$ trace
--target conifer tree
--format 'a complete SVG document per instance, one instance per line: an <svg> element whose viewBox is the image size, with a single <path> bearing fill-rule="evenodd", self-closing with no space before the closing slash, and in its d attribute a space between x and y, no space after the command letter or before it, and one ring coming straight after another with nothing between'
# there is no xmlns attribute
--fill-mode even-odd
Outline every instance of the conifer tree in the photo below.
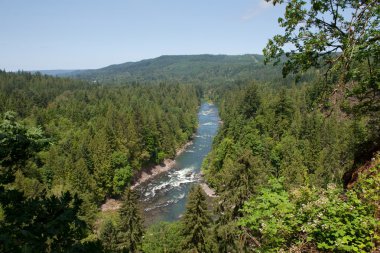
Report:
<svg viewBox="0 0 380 253"><path fill-rule="evenodd" d="M143 229L142 220L139 209L137 205L137 198L133 192L128 188L125 192L123 199L123 203L119 211L120 216L120 220L118 238L118 248L123 252L139 252L140 247L142 242L143 233Z"/></svg>
<svg viewBox="0 0 380 253"><path fill-rule="evenodd" d="M109 219L110 220L106 220L101 230L100 229L100 233L99 237L101 241L103 246L103 250L106 252L115 252L116 250L117 229L113 223L113 221Z"/></svg>
<svg viewBox="0 0 380 253"><path fill-rule="evenodd" d="M207 231L210 225L211 221L210 215L207 209L206 197L200 185L192 187L190 191L187 204L185 213L182 219L183 227L182 233L184 237L183 245L183 249L190 252L207 252Z"/></svg>

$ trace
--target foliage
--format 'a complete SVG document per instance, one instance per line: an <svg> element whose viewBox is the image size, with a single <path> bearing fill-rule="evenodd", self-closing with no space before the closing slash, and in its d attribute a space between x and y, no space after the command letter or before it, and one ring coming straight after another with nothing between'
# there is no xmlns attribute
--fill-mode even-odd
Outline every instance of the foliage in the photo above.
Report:
<svg viewBox="0 0 380 253"><path fill-rule="evenodd" d="M342 110L349 115L358 119L365 119L367 127L370 132L371 136L368 142L363 142L359 151L357 151L355 160L360 163L368 160L373 153L379 150L380 96L380 14L380 8L377 0L364 1L352 0L347 1L331 0L310 1L296 0L272 0L273 4L286 4L286 10L283 18L278 18L279 25L285 29L284 35L276 35L268 43L264 51L267 62L273 59L278 63L284 59L283 72L284 77L290 73L301 73L311 68L316 68L324 71L324 82L320 86L318 99L323 99L320 107L330 110ZM285 52L284 48L290 48L290 52Z"/></svg>
<svg viewBox="0 0 380 253"><path fill-rule="evenodd" d="M101 242L103 252L140 252L142 249L142 243L144 236L143 220L140 212L135 193L131 191L128 187L124 192L122 199L121 207L117 211L113 211L109 213L103 213L98 219L99 223L97 228L99 241Z"/></svg>
<svg viewBox="0 0 380 253"><path fill-rule="evenodd" d="M153 225L148 228L146 232L143 240L143 244L142 248L144 252L149 253L175 253L183 251L181 245L183 240L183 236L181 234L182 229L182 225L178 222L174 222L170 223L166 222L160 222Z"/></svg>
<svg viewBox="0 0 380 253"><path fill-rule="evenodd" d="M1 151L0 200L2 218L0 222L0 248L2 252L69 252L82 247L81 241L86 235L87 224L79 217L80 208L82 201L79 197L68 192L65 192L58 196L52 195L46 195L45 191L36 193L31 197L25 196L22 190L24 186L21 184L27 181L27 176L33 175L32 170L37 165L32 163L36 156L36 153L47 145L47 141L41 130L37 130L23 126L15 120L14 114L10 113L6 113L0 125L1 147ZM17 182L22 185L15 189L11 186L18 177L25 177L24 182ZM15 177L15 169L18 169L17 173L22 175ZM39 183L38 177L33 180Z"/></svg>
<svg viewBox="0 0 380 253"><path fill-rule="evenodd" d="M368 170L363 172L359 176L359 178L355 186L354 184L353 190L357 192L364 201L375 206L379 210L380 197L378 193L379 193L380 189L380 153L377 153L373 161L370 165Z"/></svg>
<svg viewBox="0 0 380 253"><path fill-rule="evenodd" d="M1 127L1 163L15 163L0 172L5 173L10 177L0 177L4 180L13 182L13 186L23 191L28 197L34 197L45 189L50 194L58 195L66 191L78 194L83 201L80 215L91 224L95 221L94 211L106 196L119 196L131 183L132 177L144 166L149 166L164 159L174 157L176 149L188 141L196 127L196 112L199 101L197 89L192 85L169 84L140 85L104 86L71 79L57 78L22 72L10 73L0 71L0 95L1 99L0 112L5 114ZM10 154L4 146L10 144L16 152ZM16 113L23 123L15 122ZM33 154L27 146L36 148ZM41 131L45 132L45 137L41 138ZM15 113L5 113L12 109Z"/></svg>
<svg viewBox="0 0 380 253"><path fill-rule="evenodd" d="M369 252L374 246L374 236L378 221L373 217L374 209L362 201L354 191L349 191L345 193L331 184L327 190L320 190L313 188L299 188L292 191L291 196L284 189L281 181L272 179L269 186L262 189L259 196L247 202L244 207L244 217L240 219L239 224L249 228L249 233L261 242L256 249L268 252L275 252L292 248L316 248L323 251L342 252Z"/></svg>
<svg viewBox="0 0 380 253"><path fill-rule="evenodd" d="M359 1L355 0L345 1L339 1L335 0L331 1L324 0L320 1L278 0L272 0L273 4L286 4L286 10L283 18L278 19L279 25L285 29L285 35L277 35L269 41L264 51L267 60L274 58L278 60L285 54L287 57L283 70L283 74L286 75L292 71L297 73L301 70L306 70L312 67L319 67L327 65L329 70L342 71L341 74L346 77L350 76L350 68L356 61L360 63L368 61L369 67L372 68L371 63L377 64L376 61L379 51L379 7L377 1ZM288 44L292 45L290 52L285 53L283 47ZM370 57L375 54L375 58Z"/></svg>
<svg viewBox="0 0 380 253"><path fill-rule="evenodd" d="M345 194L340 188L323 190L333 183L341 186L343 174L352 169L356 153L362 143L371 138L369 127L362 119L342 117L341 113L333 113L326 117L324 113L318 110L310 99L315 86L310 84L280 90L257 83L255 87L248 83L230 87L225 87L218 99L223 124L214 141L213 148L201 166L206 178L216 190L219 196L214 214L218 218L212 232L219 252L250 252L254 250L265 252L291 251L296 250L311 251L315 250L328 251L368 251L374 247L376 226L373 204L369 204L364 198L350 191ZM254 114L248 115L242 110L247 102L246 98L251 88L259 100ZM306 212L302 205L313 205L312 212ZM327 205L323 206L318 202L319 198L328 199ZM317 211L325 215L325 220L319 217ZM360 228L360 222L368 224ZM375 192L376 187L372 189L367 192ZM366 181L365 186L372 185ZM318 225L313 224L318 219Z"/></svg>
<svg viewBox="0 0 380 253"><path fill-rule="evenodd" d="M224 178L219 181L223 180L224 184L223 188L219 187L219 194L217 212L221 213L220 219L229 220L240 215L240 210L245 202L255 191L255 186L265 181L266 175L262 171L263 165L260 159L252 155L250 151L245 150L240 152L241 155L236 162L227 159L223 167L223 173L219 176ZM228 189L234 189L234 191L226 190Z"/></svg>
<svg viewBox="0 0 380 253"><path fill-rule="evenodd" d="M52 249L56 252L72 250L78 252L96 247L99 252L102 247L88 228L95 222L97 207L107 195L119 195L131 182L132 177L141 167L150 165L175 155L175 150L189 140L196 127L196 112L199 101L199 90L190 85L170 84L107 86L92 84L72 79L56 78L23 72L11 73L0 71L0 95L1 99L0 112L4 115L0 127L0 149L2 200L0 209L2 229L2 242L7 241L5 252L9 250L18 251L23 244L24 249L43 252ZM115 226L117 240L114 249L135 250L141 243L141 223L138 218L128 218L133 210L130 198L120 215L121 219ZM56 219L61 219L62 224L54 230L47 226ZM107 233L112 235L112 228L109 223L101 238L104 242ZM128 223L130 219L134 220L137 225L132 230ZM55 216L58 209L63 216ZM16 234L23 230L27 235ZM111 247L113 243L102 243ZM19 208L16 213L12 208ZM16 120L17 114L20 120ZM49 210L43 209L49 206Z"/></svg>
<svg viewBox="0 0 380 253"><path fill-rule="evenodd" d="M278 250L280 246L281 246L289 241L291 232L295 224L294 214L295 206L290 203L288 194L282 184L283 179L278 180L272 178L269 182L269 188L263 188L258 195L253 200L246 202L243 209L244 215L240 222L240 225L247 226L253 231L255 236L260 236L262 245L270 245L270 250Z"/></svg>
<svg viewBox="0 0 380 253"><path fill-rule="evenodd" d="M183 250L191 252L208 252L207 239L208 229L210 225L211 221L206 201L206 197L200 185L197 185L192 187L189 193L188 201L186 207L186 211L181 219L183 226L181 233L184 238L183 241Z"/></svg>
<svg viewBox="0 0 380 253"><path fill-rule="evenodd" d="M99 238L102 243L103 249L106 252L116 252L117 238L117 229L114 223L111 219L107 219L103 224L99 232Z"/></svg>
<svg viewBox="0 0 380 253"><path fill-rule="evenodd" d="M117 151L112 154L111 161L111 166L114 171L113 182L114 193L118 194L122 193L125 188L130 182L133 175L133 172L131 167L128 163L128 156L123 153L119 151Z"/></svg>
<svg viewBox="0 0 380 253"><path fill-rule="evenodd" d="M1 189L1 190L1 202L4 208L5 220L0 228L2 247L2 252L66 252L80 245L80 240L85 237L86 229L86 225L78 216L81 201L76 197L67 192L60 197L44 197L26 200L19 191Z"/></svg>
<svg viewBox="0 0 380 253"><path fill-rule="evenodd" d="M263 64L264 58L262 55L256 55L249 54L245 55L191 55L161 56L157 58L144 60L137 62L130 62L108 66L100 69L79 71L64 74L64 76L70 76L86 80L102 83L110 83L123 84L127 82L147 83L172 82L189 83L199 85L200 89L209 85L217 85L231 83L237 80L266 80L270 79L277 82L283 82L281 75L278 71L273 71L273 67L268 67Z"/></svg>
<svg viewBox="0 0 380 253"><path fill-rule="evenodd" d="M366 137L366 133L357 131L357 121L349 119L342 119L339 114L332 114L329 118L325 118L323 113L313 108L306 99L310 91L309 86L295 87L280 90L257 84L257 88L253 88L259 99L258 107L255 114L249 117L241 112L245 105L245 97L252 86L248 83L246 87L225 88L226 94L219 98L220 108L223 124L214 142L212 150L204 161L202 168L207 179L223 198L225 192L243 201L249 198L261 185L265 184L268 176L283 177L288 188L308 184L319 186L325 186L330 182L339 183L345 172L351 169L355 153L354 147ZM239 187L245 184L247 190L238 197Z"/></svg>
<svg viewBox="0 0 380 253"><path fill-rule="evenodd" d="M126 166L126 167L115 170L115 174L113 178L114 189L115 193L121 193L124 188L128 185L132 176L132 171L130 166Z"/></svg>
<svg viewBox="0 0 380 253"><path fill-rule="evenodd" d="M1 178L0 183L5 184L14 181L15 172L19 169L24 169L28 160L35 156L37 152L48 146L48 140L43 135L41 129L35 128L27 128L16 121L16 116L14 112L8 111L4 115L0 125L0 154Z"/></svg>
<svg viewBox="0 0 380 253"><path fill-rule="evenodd" d="M256 113L260 106L260 98L258 93L258 89L257 85L253 84L248 86L242 91L244 93L244 97L243 97L240 109L241 109L241 114L248 118L253 118L256 114Z"/></svg>
<svg viewBox="0 0 380 253"><path fill-rule="evenodd" d="M361 201L370 206L374 209L374 216L377 220L377 227L375 231L374 239L376 243L376 245L380 245L380 198L379 194L380 190L380 154L379 151L367 166L363 165L364 170L361 171L355 183L352 188L356 193L359 197Z"/></svg>
<svg viewBox="0 0 380 253"><path fill-rule="evenodd" d="M77 80L44 76L40 74L0 72L0 113L4 114L0 129L0 252L91 252L102 249L109 252L182 252L252 252L305 251L358 252L371 251L379 239L379 188L378 165L373 165L369 171L358 176L358 182L346 192L340 188L342 176L378 149L379 125L379 78L378 7L375 1L315 1L307 2L292 0L287 2L285 18L279 20L286 32L270 41L265 52L267 57L285 60L284 74L299 73L311 68L320 68L327 73L324 80L316 80L319 70L312 69L296 83L291 76L281 81L276 68L262 65L263 57L256 55L234 56L167 56L145 61L112 66L96 71L77 73L80 78L96 81L91 84ZM133 175L142 168L173 157L176 149L189 140L196 129L196 112L202 94L218 102L223 123L202 169L206 179L218 194L212 223L204 194L199 186L191 190L186 211L180 223L162 223L149 228L145 235L135 195L127 188L117 219L104 221L97 236L88 229L95 221L94 213L106 197L118 196L130 185ZM349 97L336 112L326 113L340 97ZM319 98L330 92L336 94L319 107ZM292 43L295 49L284 57L282 46ZM353 15L355 22L347 23L347 14ZM177 81L202 85L177 85ZM106 81L114 85L103 85L99 81ZM275 4L285 1L275 0Z"/></svg>
<svg viewBox="0 0 380 253"><path fill-rule="evenodd" d="M214 227L213 226L212 235L214 240L213 251L211 252L219 252L223 253L232 252L245 252L240 248L239 247L239 237L240 233L239 229L236 224L236 221L231 221L223 219L217 221Z"/></svg>
<svg viewBox="0 0 380 253"><path fill-rule="evenodd" d="M139 209L138 210L136 195L129 189L127 189L124 194L123 198L123 202L121 207L119 211L120 219L120 223L118 224L117 245L117 249L123 252L138 252L141 248L143 233L142 221Z"/></svg>

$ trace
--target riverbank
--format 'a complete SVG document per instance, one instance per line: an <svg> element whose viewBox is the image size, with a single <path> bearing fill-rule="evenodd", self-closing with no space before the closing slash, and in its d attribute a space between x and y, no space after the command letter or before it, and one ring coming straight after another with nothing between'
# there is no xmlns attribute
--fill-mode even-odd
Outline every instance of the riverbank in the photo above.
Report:
<svg viewBox="0 0 380 253"><path fill-rule="evenodd" d="M121 208L121 201L116 199L110 198L106 200L106 201L101 207L101 211L104 212L115 211ZM158 166L161 168L157 168L153 169L155 174L149 175L145 177L144 180L138 183L140 184L160 173L161 173L170 169L174 166L175 162L175 161L168 159L169 160L166 164L165 166ZM204 183L200 183L201 186L206 195L211 198L216 198L217 196L214 189L213 191L212 187L211 189L207 183L203 182ZM137 182L136 184L131 187L131 189L138 186Z"/></svg>
<svg viewBox="0 0 380 253"><path fill-rule="evenodd" d="M140 185L140 184L145 182L153 178L158 175L171 169L175 166L175 158L173 159L165 159L162 163L157 165L144 168L138 173L135 179L132 184L131 189L133 189ZM191 145L194 142L191 140L184 145L180 148L176 150L176 157L178 156L185 151L187 147Z"/></svg>
<svg viewBox="0 0 380 253"><path fill-rule="evenodd" d="M175 158L173 159L166 159L160 164L152 166L147 167L142 169L136 174L131 187L132 190L141 184L153 178L158 175L171 169L175 166ZM101 211L104 212L110 211L114 211L118 210L121 206L121 201L117 199L112 198L108 198L105 202L101 207ZM176 157L183 153L194 141L191 140L180 148L176 150Z"/></svg>
<svg viewBox="0 0 380 253"><path fill-rule="evenodd" d="M207 183L203 182L204 183L200 183L200 185L207 196L213 198L217 197L217 196L214 189L210 188L210 187Z"/></svg>

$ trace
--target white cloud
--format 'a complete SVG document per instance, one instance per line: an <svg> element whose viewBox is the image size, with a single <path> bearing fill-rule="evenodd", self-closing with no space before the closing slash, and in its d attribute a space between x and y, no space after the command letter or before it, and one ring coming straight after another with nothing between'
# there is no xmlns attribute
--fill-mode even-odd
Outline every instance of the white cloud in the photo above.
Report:
<svg viewBox="0 0 380 253"><path fill-rule="evenodd" d="M267 2L264 0L258 0L254 1L256 2L254 6L252 8L248 9L246 13L241 17L242 20L247 21L252 19L264 12L268 8L273 6L271 2Z"/></svg>

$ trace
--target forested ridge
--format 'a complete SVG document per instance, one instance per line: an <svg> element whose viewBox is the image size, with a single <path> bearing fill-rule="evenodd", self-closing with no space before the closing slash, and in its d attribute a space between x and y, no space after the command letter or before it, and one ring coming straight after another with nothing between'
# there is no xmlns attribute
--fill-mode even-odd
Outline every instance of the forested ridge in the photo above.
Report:
<svg viewBox="0 0 380 253"><path fill-rule="evenodd" d="M61 76L69 76L94 82L103 82L121 84L127 82L144 82L155 83L165 81L196 84L204 87L210 85L231 84L238 80L249 80L272 81L285 84L290 78L283 79L281 72L281 68L278 66L274 67L265 65L263 55L254 55L249 54L245 55L168 55L136 62L130 62L112 65L101 69L75 71L63 74Z"/></svg>
<svg viewBox="0 0 380 253"><path fill-rule="evenodd" d="M262 56L245 55L240 57L214 56L164 56L157 59L112 66L96 71L77 73L84 80L45 76L40 74L0 72L0 252L378 252L380 248L380 73L379 1L322 1L274 0L273 5L285 4L285 13L278 21L284 32L270 39ZM190 140L197 126L197 110L203 98L218 104L222 123L210 152L203 162L202 171L205 182L216 191L216 198L209 198L198 184L190 190L185 213L175 222L161 222L144 228L142 214L135 193L130 188L134 174L167 158L173 158L177 149ZM100 205L109 197L121 199L120 209L109 214L100 213Z"/></svg>

